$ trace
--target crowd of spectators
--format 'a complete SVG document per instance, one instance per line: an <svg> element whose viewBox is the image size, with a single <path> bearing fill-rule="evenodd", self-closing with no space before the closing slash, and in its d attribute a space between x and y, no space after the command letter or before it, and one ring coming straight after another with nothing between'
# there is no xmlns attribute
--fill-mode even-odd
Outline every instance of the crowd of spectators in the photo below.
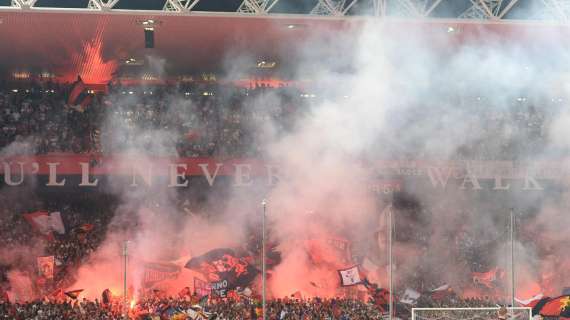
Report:
<svg viewBox="0 0 570 320"><path fill-rule="evenodd" d="M37 152L110 153L132 149L157 155L175 155L187 157L213 156L226 157L263 155L260 147L264 141L266 131L256 129L270 125L273 134L291 127L295 113L304 102L297 89L289 87L274 88L262 87L244 89L229 85L213 84L146 87L133 87L118 85L110 86L105 94L96 92L90 100L67 101L73 86L50 83L34 84L26 89L16 89L0 88L0 131L0 149L15 143L21 148L12 147L13 152ZM80 101L89 101L82 105Z"/></svg>
<svg viewBox="0 0 570 320"><path fill-rule="evenodd" d="M208 156L227 157L263 156L263 147L268 140L294 127L296 120L309 110L312 98L293 87L270 88L266 87L242 88L227 84L183 84L146 87L116 84L109 86L106 94L98 93L83 106L67 102L71 86L52 83L42 83L23 89L0 88L0 149L16 142L36 153L59 152L72 152L77 153L94 152L111 153L130 149L161 155L192 157ZM453 119L454 110L447 117L437 118L427 110L411 110L410 114L420 117L419 123L441 121L437 126L450 126L446 121L460 122L469 135L453 152L456 159L489 160L514 160L540 151L546 145L549 125L557 111L541 109L526 101L513 101L511 106L494 107L474 98L468 101L445 102L460 105L462 109L458 119ZM407 142L404 138L393 146L382 144L382 148L394 148L395 156L406 157L406 152L417 158L416 141ZM422 150L418 156L438 156L424 153L430 150ZM407 130L403 128L395 126L394 130Z"/></svg>
<svg viewBox="0 0 570 320"><path fill-rule="evenodd" d="M83 298L55 301L46 299L25 303L12 303L0 300L0 314L3 319L32 319L36 320L53 319L89 320L108 319L125 319L125 314L131 319L189 319L252 320L262 319L262 307L259 299L246 298L230 299L201 299L195 296L175 297L154 297L141 298L133 303L124 304L121 297L106 303L99 299L91 300ZM367 302L345 298L324 299L320 298L297 299L293 298L272 299L267 302L265 319L276 320L363 320L386 319L388 311L371 300ZM497 308L500 302L489 299L461 299L454 295L443 299L434 299L425 297L416 305L405 304L395 301L395 319L407 319L411 316L411 307L443 308L453 303L453 308ZM466 310L441 310L437 311L423 311L415 316L419 319L479 319L484 320L497 319L497 310L480 311ZM520 319L528 319L527 311L518 311Z"/></svg>
<svg viewBox="0 0 570 320"><path fill-rule="evenodd" d="M103 240L106 233L105 231L112 217L114 198L101 194L64 194L49 201L35 200L19 201L15 198L10 198L0 206L0 243L0 292L11 290L8 275L9 270L18 270L36 281L32 285L32 290L38 295L44 295L58 288L67 286L75 281L73 274L78 268L96 249ZM62 234L52 232L49 237L35 230L29 222L24 218L24 214L37 211L60 212L66 231ZM52 279L47 279L42 276L37 276L37 266L35 258L41 256L53 256L55 264ZM11 195L0 194L3 199Z"/></svg>

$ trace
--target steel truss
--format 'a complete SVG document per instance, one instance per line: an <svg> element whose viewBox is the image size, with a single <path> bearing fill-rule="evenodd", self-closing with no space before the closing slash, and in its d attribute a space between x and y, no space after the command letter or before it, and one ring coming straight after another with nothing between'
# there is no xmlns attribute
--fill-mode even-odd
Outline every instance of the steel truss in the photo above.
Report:
<svg viewBox="0 0 570 320"><path fill-rule="evenodd" d="M380 17L393 17L417 19L436 18L483 20L509 20L508 14L519 4L519 0L317 0L317 4L309 11L303 14L323 16L370 15ZM536 12L529 15L528 19L537 19L566 23L570 22L570 0L536 0ZM258 15L278 14L274 10L277 3L281 1L285 3L290 0L242 0L235 14ZM199 2L217 1L215 0L165 0L163 11L183 14L193 12ZM446 5L459 3L463 1L467 8L458 16L435 17L433 13L439 8ZM86 9L104 11L112 11L120 0L89 0ZM5 8L24 10L39 10L43 8L36 5L37 0L11 0L11 5ZM135 13L141 10L131 10Z"/></svg>
<svg viewBox="0 0 570 320"><path fill-rule="evenodd" d="M244 0L238 8L237 12L241 13L252 14L268 14L271 9L280 1L278 0Z"/></svg>

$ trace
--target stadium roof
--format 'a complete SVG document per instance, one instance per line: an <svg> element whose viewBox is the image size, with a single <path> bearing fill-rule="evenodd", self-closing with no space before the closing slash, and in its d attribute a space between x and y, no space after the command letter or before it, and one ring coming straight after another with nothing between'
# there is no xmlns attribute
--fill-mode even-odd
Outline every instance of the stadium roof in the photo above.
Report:
<svg viewBox="0 0 570 320"><path fill-rule="evenodd" d="M180 76L219 69L227 70L238 66L249 65L254 69L258 63L266 62L268 66L275 62L282 73L303 54L307 43L318 43L320 50L311 57L322 61L327 55L337 57L349 55L356 37L340 36L361 29L365 22L378 17L351 15L353 8L346 12L351 16L304 14L247 14L234 12L221 12L219 7L197 11L213 1L208 0L180 2L193 8L180 11L150 10L110 9L111 4L117 7L130 1L124 0L86 0L84 4L95 1L102 7L95 9L44 8L51 1L11 0L16 6L0 8L0 69L6 74L49 73L71 80L79 73L92 83L107 81L117 64L123 70L135 70L139 67L146 72L166 72L168 76ZM429 35L461 30L456 39L499 35L513 39L523 39L538 48L550 42L559 42L550 35L569 33L564 22L472 18L468 19L421 18L408 16L408 18L384 17L386 30L404 35L414 30ZM144 29L150 20L154 30L155 48L146 50L144 43ZM506 10L509 4L519 5L525 1L491 0L500 3L501 10ZM386 3L402 2L430 4L430 0L394 0ZM430 6L444 5L447 1L432 1ZM282 0L278 3L291 3L291 0ZM338 0L324 0L334 4ZM34 4L29 9L25 4ZM276 3L272 10L278 8Z"/></svg>
<svg viewBox="0 0 570 320"><path fill-rule="evenodd" d="M222 1L206 0L0 0L0 6L29 9L62 8L71 8L76 9L87 8L95 10L128 10L151 11L163 10L182 13L195 12L227 12L251 14L302 14L342 16L347 15L371 15L422 18L428 17L437 18L488 19L492 20L503 19L545 19L563 21L567 21L570 14L570 2L566 0L226 0Z"/></svg>

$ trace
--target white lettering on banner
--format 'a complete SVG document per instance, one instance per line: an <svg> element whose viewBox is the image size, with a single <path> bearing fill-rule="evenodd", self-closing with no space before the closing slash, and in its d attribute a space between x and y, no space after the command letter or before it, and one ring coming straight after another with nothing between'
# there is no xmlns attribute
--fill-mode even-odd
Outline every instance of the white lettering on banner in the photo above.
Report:
<svg viewBox="0 0 570 320"><path fill-rule="evenodd" d="M467 174L466 174L460 187L460 189L465 190L466 188L466 183L471 183L473 187L472 189L474 190L478 190L482 189L477 178L476 178L469 170Z"/></svg>
<svg viewBox="0 0 570 320"><path fill-rule="evenodd" d="M235 186L250 186L254 183L253 182L251 178L251 170L252 166L249 164L234 164L235 170Z"/></svg>
<svg viewBox="0 0 570 320"><path fill-rule="evenodd" d="M428 173L429 178L433 187L438 187L440 184L442 188L445 188L450 178L452 173L452 169L451 167L445 168L446 172L444 177L442 172L443 168L435 167L428 167L427 171Z"/></svg>
<svg viewBox="0 0 570 320"><path fill-rule="evenodd" d="M257 182L262 183L266 186L273 186L287 179L285 174L279 165L254 161L241 160L229 162L210 160L205 161L192 159L171 160L158 159L139 164L127 162L123 165L109 166L101 166L95 175L88 157L69 157L63 156L56 161L53 156L44 159L41 155L37 157L0 159L0 172L5 186L17 186L25 184L29 176L42 175L47 181L43 184L48 187L60 187L72 184L67 175L73 175L74 187L100 187L104 176L115 175L126 178L124 184L134 187L156 183L164 178L165 187L190 187L190 175L204 178L211 187L220 180L227 177L233 187L245 187L252 186ZM383 179L393 180L408 179L424 179L434 189L447 189L452 183L455 188L474 191L486 188L496 191L503 191L515 189L526 191L544 190L543 181L563 181L570 180L570 164L551 162L539 162L517 163L506 161L491 161L457 162L448 161L428 163L405 162L401 163L383 162L378 166L360 168L365 170L369 168L372 179L365 187L376 193L383 194L401 190L401 183L384 182ZM381 175L374 174L382 171Z"/></svg>
<svg viewBox="0 0 570 320"><path fill-rule="evenodd" d="M278 167L273 165L265 165L265 166L267 170L267 185L269 186L273 186L277 184L277 183L280 179L279 174Z"/></svg>
<svg viewBox="0 0 570 320"><path fill-rule="evenodd" d="M228 287L228 283L227 280L223 280L221 281L215 282L211 284L211 289L215 290L219 290L224 289Z"/></svg>
<svg viewBox="0 0 570 320"><path fill-rule="evenodd" d="M98 185L98 179L93 180L95 181L90 181L89 168L89 163L87 162L80 162L81 170L81 182L78 186L92 186L94 187Z"/></svg>
<svg viewBox="0 0 570 320"><path fill-rule="evenodd" d="M185 164L169 164L169 170L170 182L168 186L169 187L187 187L189 182L185 177L185 173L187 169L187 165ZM184 168L184 172L178 172L179 167L180 168ZM180 183L179 184L178 179L181 178L184 182Z"/></svg>
<svg viewBox="0 0 570 320"><path fill-rule="evenodd" d="M208 168L208 164L198 164L198 165L202 170L202 171L206 178L208 182L209 186L213 186L215 180L221 167L224 165L220 163L216 163L216 168L213 174L214 175L210 174L210 172Z"/></svg>
<svg viewBox="0 0 570 320"><path fill-rule="evenodd" d="M146 186L151 186L152 184L152 166L148 166L147 170L145 175L141 174L143 181L148 185ZM138 186L137 181L137 177L142 170L138 170L141 168L137 167L132 167L132 181L130 185L132 187L136 187Z"/></svg>
<svg viewBox="0 0 570 320"><path fill-rule="evenodd" d="M16 186L22 184L24 180L24 171L23 166L24 168L24 163L22 162L16 162L19 166L19 175L20 179L17 181L13 181L12 178L11 165L8 163L4 162L3 164L4 168L4 180L7 185L12 186Z"/></svg>
<svg viewBox="0 0 570 320"><path fill-rule="evenodd" d="M523 191L524 190L544 190L542 186L535 180L535 178L529 175L526 175L524 181Z"/></svg>
<svg viewBox="0 0 570 320"><path fill-rule="evenodd" d="M498 175L496 175L494 180L495 180L494 186L493 190L509 190L510 188L510 184L502 185L502 177Z"/></svg>
<svg viewBox="0 0 570 320"><path fill-rule="evenodd" d="M66 179L61 180L61 182L57 182L57 168L60 164L59 162L53 163L49 163L49 162L45 164L47 164L49 168L49 175L48 182L45 186L64 186L65 184Z"/></svg>

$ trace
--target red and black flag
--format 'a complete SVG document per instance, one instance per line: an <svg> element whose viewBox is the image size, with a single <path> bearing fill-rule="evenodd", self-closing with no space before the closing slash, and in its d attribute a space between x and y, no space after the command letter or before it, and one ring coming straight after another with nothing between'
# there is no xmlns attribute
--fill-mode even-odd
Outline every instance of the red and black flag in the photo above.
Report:
<svg viewBox="0 0 570 320"><path fill-rule="evenodd" d="M238 287L247 287L255 278L259 272L252 263L253 258L246 254L241 254L229 248L220 248L209 251L200 256L192 258L186 263L185 267L202 273L210 283L224 283L224 288L228 290L232 290Z"/></svg>
<svg viewBox="0 0 570 320"><path fill-rule="evenodd" d="M105 289L102 294L102 303L105 305L109 305L112 301L112 294L110 290L109 289Z"/></svg>
<svg viewBox="0 0 570 320"><path fill-rule="evenodd" d="M64 294L72 299L76 300L81 292L84 290L82 289L77 289L79 290L74 290L65 292Z"/></svg>
<svg viewBox="0 0 570 320"><path fill-rule="evenodd" d="M186 297L187 296L191 296L191 291L189 287L184 287L178 294L179 297L182 298Z"/></svg>
<svg viewBox="0 0 570 320"><path fill-rule="evenodd" d="M556 298L551 299L543 305L540 309L539 314L544 317L553 317L566 318L570 318L570 295L561 296Z"/></svg>
<svg viewBox="0 0 570 320"><path fill-rule="evenodd" d="M93 99L93 95L92 95L87 92L86 93L87 87L79 75L77 79L73 84L67 100L67 104L71 106L78 106L85 107L89 105Z"/></svg>
<svg viewBox="0 0 570 320"><path fill-rule="evenodd" d="M472 278L474 283L485 287L489 289L493 289L497 287L500 282L504 279L505 274L504 270L496 267L486 272L472 272Z"/></svg>
<svg viewBox="0 0 570 320"><path fill-rule="evenodd" d="M366 278L361 283L367 288L368 292L372 299L374 304L384 313L389 311L390 297L390 291L383 288L379 288L377 284L370 283Z"/></svg>

